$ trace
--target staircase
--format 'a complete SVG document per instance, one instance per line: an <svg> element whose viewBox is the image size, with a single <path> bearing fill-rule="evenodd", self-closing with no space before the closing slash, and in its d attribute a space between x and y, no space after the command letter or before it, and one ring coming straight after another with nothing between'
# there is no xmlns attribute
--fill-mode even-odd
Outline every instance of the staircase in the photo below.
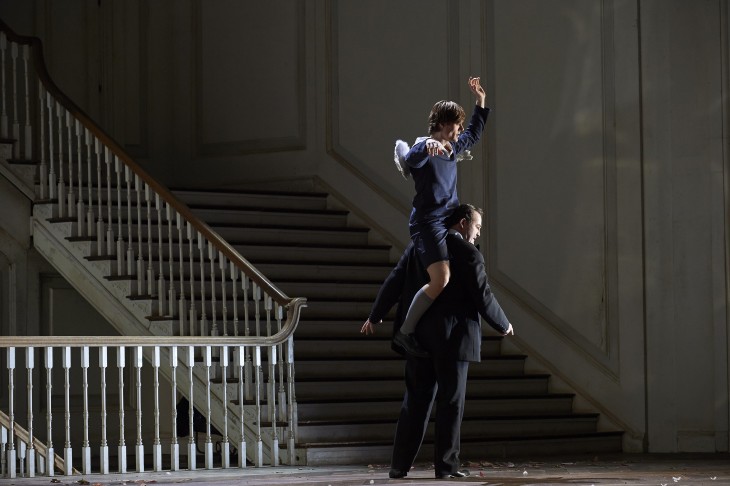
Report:
<svg viewBox="0 0 730 486"><path fill-rule="evenodd" d="M380 286L394 264L389 258L389 247L368 242L368 228L348 226L346 212L329 208L328 194L254 191L237 192L188 190L172 191L288 295L306 295L308 306L295 333L296 391L298 406L298 445L299 461L306 464L388 463L404 388L403 376L404 362L390 348L390 322L385 321L374 336L364 337L359 332ZM462 458L477 459L525 455L620 452L622 433L597 431L598 413L573 413L573 395L549 393L549 375L524 373L525 356L501 353L502 336L485 335L482 348L482 363L471 365L462 435ZM430 429L420 454L422 461L432 458L432 433Z"/></svg>

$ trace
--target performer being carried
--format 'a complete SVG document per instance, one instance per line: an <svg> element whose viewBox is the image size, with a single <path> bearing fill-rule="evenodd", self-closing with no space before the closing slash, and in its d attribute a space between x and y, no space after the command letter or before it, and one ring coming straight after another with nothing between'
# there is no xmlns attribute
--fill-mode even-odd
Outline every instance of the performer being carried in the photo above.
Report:
<svg viewBox="0 0 730 486"><path fill-rule="evenodd" d="M431 280L419 290L412 301L400 331L395 333L394 342L414 356L428 355L416 340L413 334L420 318L449 282L450 274L446 242L447 228L444 221L459 204L457 193L457 160L472 158L467 150L480 140L490 109L485 107L486 94L480 83L480 77L469 78L469 87L476 97L476 105L468 127L464 130L465 113L462 107L453 101L439 101L433 107L429 116L429 137L421 138L409 149L407 144L399 139L396 143L395 152L396 165L404 176L412 175L416 190L409 222L410 234L422 262Z"/></svg>

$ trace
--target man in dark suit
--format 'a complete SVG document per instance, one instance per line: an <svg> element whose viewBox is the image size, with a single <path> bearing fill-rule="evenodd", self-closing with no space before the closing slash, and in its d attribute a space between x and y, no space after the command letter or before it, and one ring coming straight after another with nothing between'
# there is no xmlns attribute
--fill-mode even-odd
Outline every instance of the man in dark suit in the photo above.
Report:
<svg viewBox="0 0 730 486"><path fill-rule="evenodd" d="M389 477L404 478L411 467L424 437L434 399L437 405L435 421L434 464L436 478L454 478L468 476L468 471L459 471L460 430L463 412L469 362L479 362L482 338L480 316L501 335L513 334L513 329L489 287L483 257L474 244L481 231L482 211L472 205L461 204L446 221L449 233L446 238L452 279L421 319L415 331L416 339L428 353L426 357L407 354L405 374L406 390L397 427ZM361 332L368 335L398 301L393 332L397 331L413 296L429 279L411 243L398 263L381 287L369 317L363 325Z"/></svg>

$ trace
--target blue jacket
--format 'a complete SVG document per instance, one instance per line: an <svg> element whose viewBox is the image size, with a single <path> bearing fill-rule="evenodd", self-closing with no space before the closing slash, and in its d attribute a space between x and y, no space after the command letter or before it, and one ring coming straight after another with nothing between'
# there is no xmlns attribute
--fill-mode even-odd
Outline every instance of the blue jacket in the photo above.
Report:
<svg viewBox="0 0 730 486"><path fill-rule="evenodd" d="M456 163L457 155L468 149L478 142L484 129L490 109L476 105L469 124L465 131L460 134L457 141L452 143L453 152L449 155L429 156L426 147L426 140L415 143L405 157L406 164L410 167L410 171L414 181L416 193L413 199L413 207L410 217L410 225L445 219L459 203L457 192L457 172Z"/></svg>

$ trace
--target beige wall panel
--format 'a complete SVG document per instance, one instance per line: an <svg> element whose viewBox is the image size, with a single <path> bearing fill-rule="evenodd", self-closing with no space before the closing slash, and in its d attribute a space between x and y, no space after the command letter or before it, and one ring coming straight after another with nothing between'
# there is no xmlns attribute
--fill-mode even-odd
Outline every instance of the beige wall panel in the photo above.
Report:
<svg viewBox="0 0 730 486"><path fill-rule="evenodd" d="M714 376L726 376L727 350L713 345L727 334L727 324L718 329L715 325L713 275L725 272L724 262L712 259L713 232L721 238L724 231L722 218L713 222L712 205L722 199L723 174L718 169L726 158L727 140L723 140L723 107L726 86L721 85L723 37L727 43L727 31L721 32L721 2L648 1L642 3L642 32L645 39L642 49L646 234L646 303L649 440L651 452L664 452L713 450L719 437L718 450L726 450L727 416L716 416L717 403L727 410L727 383L715 381Z"/></svg>
<svg viewBox="0 0 730 486"><path fill-rule="evenodd" d="M38 7L41 37L44 44L44 55L49 73L60 90L95 120L102 120L99 93L99 88L102 81L101 72L102 44L98 11L96 4L83 0L72 0L61 2L48 2Z"/></svg>
<svg viewBox="0 0 730 486"><path fill-rule="evenodd" d="M492 77L495 111L489 147L488 248L489 272L499 297L516 326L515 344L535 358L533 371L550 370L559 378L552 382L558 391L564 382L605 415L607 428L618 427L625 431L624 448L636 452L643 447L645 377L643 371L643 307L641 170L639 90L637 4L630 1L609 1L545 3L528 0L517 2L494 1L486 4L485 44L489 47L488 58L495 61Z"/></svg>
<svg viewBox="0 0 730 486"><path fill-rule="evenodd" d="M416 137L427 134L427 118L433 104L440 99L453 99L458 91L451 81L459 72L457 44L453 41L453 24L458 18L458 7L446 1L397 1L377 0L366 2L331 2L330 44L332 56L330 70L331 119L329 124L333 154L340 162L359 175L377 192L392 197L394 204L408 213L414 191L412 180L404 181L393 166L393 149L395 140L399 138L412 144ZM471 110L472 98L460 99L454 98ZM403 224L407 226L407 218L403 218Z"/></svg>
<svg viewBox="0 0 730 486"><path fill-rule="evenodd" d="M147 3L140 4L138 0L127 0L122 3L116 2L103 6L104 17L111 32L107 34L111 56L108 56L103 64L105 77L104 104L114 107L108 111L106 126L134 157L145 157L149 148L147 144L148 117L143 115L149 112L149 100L147 95L149 87L148 70L148 24L149 20Z"/></svg>
<svg viewBox="0 0 730 486"><path fill-rule="evenodd" d="M201 151L205 154L229 155L246 150L268 150L301 146L303 133L303 82L301 68L304 49L302 42L302 7L297 1L243 2L228 0L214 3L200 2L198 61L198 132L200 137ZM276 18L276 22L261 21L268 18Z"/></svg>
<svg viewBox="0 0 730 486"><path fill-rule="evenodd" d="M604 138L612 135L610 127L604 127L604 102L601 1L564 1L557 4L535 1L495 2L494 14L495 86L497 109L495 120L496 161L493 172L495 192L491 200L497 203L491 208L492 261L496 262L500 280L544 318L564 332L580 334L591 344L604 350L606 345L606 213L616 209L605 205L616 188L609 185L605 172L614 169L615 159L604 151Z"/></svg>

